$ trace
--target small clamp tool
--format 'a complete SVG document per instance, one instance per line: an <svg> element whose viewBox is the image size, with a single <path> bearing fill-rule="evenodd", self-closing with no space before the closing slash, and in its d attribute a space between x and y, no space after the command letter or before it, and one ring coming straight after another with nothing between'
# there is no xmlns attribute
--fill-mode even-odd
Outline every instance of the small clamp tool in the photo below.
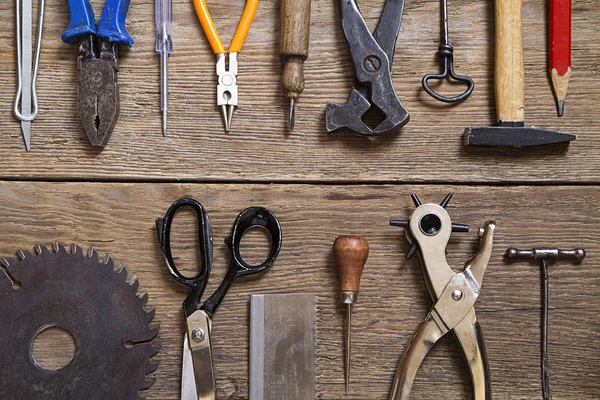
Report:
<svg viewBox="0 0 600 400"><path fill-rule="evenodd" d="M542 316L541 349L541 366L542 378L543 400L552 400L549 372L547 347L548 345L548 323L549 305L548 296L549 288L548 273L549 261L564 259L582 262L586 255L585 249L563 250L555 248L542 247L538 247L530 250L521 250L514 248L507 249L506 253L506 257L511 260L523 259L532 260L539 260L540 262L543 281L542 294L543 311Z"/></svg>
<svg viewBox="0 0 600 400"><path fill-rule="evenodd" d="M231 254L231 260L225 277L215 292L202 303L202 297L210 276L212 263L213 248L211 223L205 209L198 201L188 198L182 198L171 205L164 218L157 218L156 223L160 247L163 253L168 271L177 282L191 289L190 293L183 303L183 310L186 326L186 334L184 335L181 391L181 400L216 400L216 384L211 345L211 336L212 318L234 280L239 277L251 275L264 271L272 265L279 253L282 241L281 227L277 218L271 211L262 207L251 207L244 210L237 217L233 225L232 235L225 240ZM184 276L176 267L171 248L171 226L176 213L183 207L190 207L197 213L201 263L198 274L193 277ZM240 244L244 234L254 228L264 229L270 238L271 246L267 260L258 265L250 265L244 261L240 253Z"/></svg>
<svg viewBox="0 0 600 400"><path fill-rule="evenodd" d="M206 0L193 0L194 6L199 20L212 49L216 56L216 72L218 77L217 92L217 105L221 110L226 132L230 131L231 123L233 114L238 105L238 90L237 81L238 65L237 61L238 55L242 48L252 24L258 5L258 0L247 0L246 5L230 46L228 50L226 51L211 17L206 4Z"/></svg>
<svg viewBox="0 0 600 400"><path fill-rule="evenodd" d="M117 80L118 45L123 44L132 47L134 42L133 38L127 33L125 22L130 0L106 0L100 22L97 26L90 0L67 0L69 7L71 19L68 28L62 35L63 42L70 44L78 43L79 49L78 60L79 82L77 92L79 113L85 130L91 145L104 147L107 143L113 130L119 115L119 94ZM99 41L99 56L97 49L97 37Z"/></svg>
<svg viewBox="0 0 600 400"><path fill-rule="evenodd" d="M346 103L342 104L326 103L326 128L329 133L343 128L347 128L359 134L369 136L384 134L396 130L409 122L409 114L399 100L392 81L391 67L397 38L400 28L404 6L404 0L387 0L385 4L377 26L373 35L369 30L355 0L340 0L343 29L348 42L354 66L356 82ZM379 110L386 116L373 130L362 120L364 114L373 107Z"/></svg>
<svg viewBox="0 0 600 400"><path fill-rule="evenodd" d="M421 261L426 283L434 304L424 321L419 325L407 348L396 372L389 400L408 399L417 372L426 355L436 342L449 331L453 331L461 347L471 375L473 387L473 399L478 400L491 400L490 372L481 329L476 316L474 306L480 293L483 277L492 252L493 238L495 222L489 221L478 231L481 244L478 253L470 259L461 273L455 273L448 264L446 258L446 248L452 232L468 232L468 225L454 224L445 208L452 197L452 192L439 204L422 204L414 193L412 198L416 208L407 221L391 220L390 225L406 228L406 236L412 246L407 255L408 259L418 251Z"/></svg>

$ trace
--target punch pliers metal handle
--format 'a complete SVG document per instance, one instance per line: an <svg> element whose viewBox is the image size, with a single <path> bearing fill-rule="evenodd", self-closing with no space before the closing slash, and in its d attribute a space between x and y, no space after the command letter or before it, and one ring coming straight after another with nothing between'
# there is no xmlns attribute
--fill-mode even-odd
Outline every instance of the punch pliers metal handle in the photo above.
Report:
<svg viewBox="0 0 600 400"><path fill-rule="evenodd" d="M62 41L68 44L78 44L79 48L78 60L79 82L77 90L79 113L87 135L92 145L104 147L108 141L119 115L119 96L117 80L117 67L118 52L117 45L122 44L132 47L134 40L127 32L125 22L130 0L106 0L99 25L97 25L90 0L67 0L70 12L70 23L67 29L62 33Z"/></svg>
<svg viewBox="0 0 600 400"><path fill-rule="evenodd" d="M474 400L491 400L490 372L481 329L476 316L474 306L480 293L484 274L492 252L493 238L496 223L488 220L479 232L480 248L477 254L468 261L463 271L455 274L446 261L446 248L452 232L468 232L468 225L454 224L445 208L451 197L451 193L439 204L422 204L416 195L412 195L416 208L408 221L390 221L391 225L405 227L408 241L416 248L420 258L426 283L434 304L426 317L416 330L397 369L389 400L408 400L416 373L429 351L438 340L449 332L453 332L463 352L472 380ZM409 251L408 255L416 253Z"/></svg>
<svg viewBox="0 0 600 400"><path fill-rule="evenodd" d="M225 126L225 130L229 133L233 114L238 105L238 95L237 76L238 70L237 57L243 46L254 18L258 5L258 0L247 0L246 5L232 41L228 50L226 51L209 12L205 0L194 0L193 3L199 20L207 38L216 57L216 72L218 77L217 92L217 106L220 108Z"/></svg>

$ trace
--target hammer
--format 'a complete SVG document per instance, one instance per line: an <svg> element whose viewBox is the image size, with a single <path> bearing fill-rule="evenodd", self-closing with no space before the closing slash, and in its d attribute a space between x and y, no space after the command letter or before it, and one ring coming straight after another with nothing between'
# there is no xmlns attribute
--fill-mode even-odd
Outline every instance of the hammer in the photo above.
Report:
<svg viewBox="0 0 600 400"><path fill-rule="evenodd" d="M584 249L564 250L553 248L540 247L529 250L521 250L514 248L509 248L506 253L507 259L519 259L540 260L542 269L544 283L542 291L542 300L544 309L542 316L542 332L541 336L542 346L541 351L542 361L541 365L542 375L543 400L552 400L549 375L547 346L548 342L548 270L549 260L569 259L580 263L585 257L586 253Z"/></svg>
<svg viewBox="0 0 600 400"><path fill-rule="evenodd" d="M495 30L496 34L495 53L495 95L498 126L488 127L470 127L465 129L464 138L466 146L521 147L527 147L567 142L576 139L576 135L563 133L532 127L524 127L524 110L525 92L522 35L522 0L502 0L495 2Z"/></svg>

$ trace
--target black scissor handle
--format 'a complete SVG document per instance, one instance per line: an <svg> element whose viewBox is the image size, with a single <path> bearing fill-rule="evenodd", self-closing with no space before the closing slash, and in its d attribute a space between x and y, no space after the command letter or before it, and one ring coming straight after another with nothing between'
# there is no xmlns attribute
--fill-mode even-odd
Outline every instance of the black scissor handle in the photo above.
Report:
<svg viewBox="0 0 600 400"><path fill-rule="evenodd" d="M212 237L212 231L209 218L203 206L196 200L189 198L183 198L174 202L167 211L164 218L156 218L156 224L159 243L164 256L166 265L169 272L174 279L181 284L191 288L198 302L206 286L210 274L213 254ZM188 277L180 273L176 266L172 256L171 243L171 228L173 220L176 214L183 207L192 207L198 216L199 232L199 243L201 254L201 263L199 273L192 277Z"/></svg>
<svg viewBox="0 0 600 400"><path fill-rule="evenodd" d="M444 71L440 74L429 74L424 76L422 80L422 85L425 91L431 96L437 100L448 103L452 103L459 102L467 98L472 92L474 88L474 81L469 77L455 74L453 63L453 47L450 45L443 45L445 44L439 46L438 53L443 59ZM452 80L463 83L467 86L466 90L460 95L453 97L448 97L440 95L431 88L429 84L429 80L441 80L447 78L449 75Z"/></svg>
<svg viewBox="0 0 600 400"><path fill-rule="evenodd" d="M237 277L255 274L265 270L273 264L280 251L282 240L282 233L280 224L276 216L269 210L263 207L249 207L242 211L235 220L232 233L225 241L231 252L231 259L229 267L225 277L223 281L216 291L205 301L201 308L211 317L217 309L227 292L231 284ZM271 246L270 252L265 261L258 265L251 265L245 262L240 253L240 244L244 235L252 228L262 228L269 234Z"/></svg>

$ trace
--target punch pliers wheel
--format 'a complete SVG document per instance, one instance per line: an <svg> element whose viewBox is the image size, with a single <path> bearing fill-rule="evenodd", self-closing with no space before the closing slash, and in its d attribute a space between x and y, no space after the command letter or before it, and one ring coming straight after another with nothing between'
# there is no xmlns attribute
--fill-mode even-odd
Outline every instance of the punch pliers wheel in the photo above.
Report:
<svg viewBox="0 0 600 400"><path fill-rule="evenodd" d="M481 329L474 308L482 287L482 280L492 252L493 238L496 223L488 220L479 231L480 245L478 253L467 262L463 271L455 274L446 261L446 248L452 232L468 232L469 226L460 224L453 224L449 215L445 208L452 197L452 192L439 204L422 204L416 195L411 195L416 208L407 221L391 220L390 225L406 228L406 238L413 245L407 254L408 259L417 252L420 258L427 287L434 303L424 321L420 323L408 345L397 369L389 400L408 400L415 376L426 355L438 340L449 332L453 332L463 352L472 380L473 400L491 400L490 372Z"/></svg>
<svg viewBox="0 0 600 400"><path fill-rule="evenodd" d="M194 0L193 3L199 20L211 47L216 56L216 72L218 77L217 92L217 105L221 110L226 132L229 132L233 114L238 105L238 90L237 81L238 65L237 61L238 55L242 48L247 36L258 6L258 0L247 0L246 5L232 41L228 50L226 51L209 12L205 0Z"/></svg>
<svg viewBox="0 0 600 400"><path fill-rule="evenodd" d="M62 40L68 44L78 44L79 48L78 60L79 82L77 92L79 113L86 133L92 146L104 147L107 143L116 123L119 113L119 94L117 80L118 44L133 46L133 39L126 30L125 22L130 0L107 0L98 26L89 0L67 0L70 12L70 23L66 31L62 35Z"/></svg>

